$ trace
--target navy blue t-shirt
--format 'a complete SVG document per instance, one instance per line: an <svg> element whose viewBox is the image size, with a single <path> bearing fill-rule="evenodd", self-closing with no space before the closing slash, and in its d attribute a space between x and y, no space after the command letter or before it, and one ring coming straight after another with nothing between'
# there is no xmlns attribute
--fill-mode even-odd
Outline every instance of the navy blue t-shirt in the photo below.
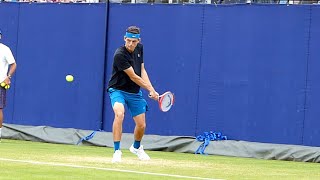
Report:
<svg viewBox="0 0 320 180"><path fill-rule="evenodd" d="M140 86L133 82L129 77L123 70L128 69L126 68L132 67L134 70L135 74L136 74L141 77L141 65L143 62L143 45L139 43L136 47L134 51L135 52L130 53L125 47L125 46L120 47L115 51L113 64L112 67L112 75L110 79L108 84L108 88L113 88L127 92L132 93L138 93L140 89Z"/></svg>

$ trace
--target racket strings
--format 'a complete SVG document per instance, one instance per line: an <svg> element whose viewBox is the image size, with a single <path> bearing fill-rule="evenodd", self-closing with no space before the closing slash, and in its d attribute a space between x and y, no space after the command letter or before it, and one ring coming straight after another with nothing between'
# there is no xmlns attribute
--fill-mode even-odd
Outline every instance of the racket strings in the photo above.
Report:
<svg viewBox="0 0 320 180"><path fill-rule="evenodd" d="M167 94L165 94L161 99L160 106L161 110L165 112L169 111L171 107L173 104L173 94L169 93Z"/></svg>

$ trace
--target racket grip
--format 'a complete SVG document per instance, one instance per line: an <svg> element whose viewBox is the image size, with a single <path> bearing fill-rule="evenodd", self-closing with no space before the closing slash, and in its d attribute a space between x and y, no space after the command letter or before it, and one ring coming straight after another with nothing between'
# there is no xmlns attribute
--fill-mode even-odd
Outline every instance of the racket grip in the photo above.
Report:
<svg viewBox="0 0 320 180"><path fill-rule="evenodd" d="M153 98L152 97L149 93L148 96L149 98ZM160 94L158 97L159 100L160 96Z"/></svg>

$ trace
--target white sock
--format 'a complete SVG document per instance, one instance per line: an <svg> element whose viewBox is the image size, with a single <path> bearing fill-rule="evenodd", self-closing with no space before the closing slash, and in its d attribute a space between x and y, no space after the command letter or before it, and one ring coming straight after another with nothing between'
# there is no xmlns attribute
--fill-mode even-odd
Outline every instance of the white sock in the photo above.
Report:
<svg viewBox="0 0 320 180"><path fill-rule="evenodd" d="M1 129L3 128L0 128L0 138L1 136Z"/></svg>

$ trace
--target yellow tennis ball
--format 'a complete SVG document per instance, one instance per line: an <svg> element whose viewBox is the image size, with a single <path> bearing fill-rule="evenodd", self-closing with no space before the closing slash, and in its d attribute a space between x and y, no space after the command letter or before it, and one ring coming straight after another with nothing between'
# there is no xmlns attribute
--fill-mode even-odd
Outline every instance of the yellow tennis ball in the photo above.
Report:
<svg viewBox="0 0 320 180"><path fill-rule="evenodd" d="M1 85L1 87L5 87L6 83L4 82L2 82Z"/></svg>
<svg viewBox="0 0 320 180"><path fill-rule="evenodd" d="M8 85L5 86L5 89L9 89L10 87L9 83Z"/></svg>
<svg viewBox="0 0 320 180"><path fill-rule="evenodd" d="M67 75L66 77L66 81L71 82L75 79L74 78L72 75Z"/></svg>

